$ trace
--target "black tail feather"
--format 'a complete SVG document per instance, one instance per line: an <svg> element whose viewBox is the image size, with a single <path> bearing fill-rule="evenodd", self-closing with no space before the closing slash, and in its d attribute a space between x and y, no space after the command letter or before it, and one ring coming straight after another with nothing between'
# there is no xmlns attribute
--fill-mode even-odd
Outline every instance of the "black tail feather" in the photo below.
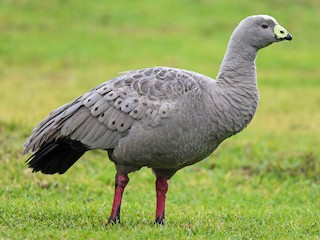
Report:
<svg viewBox="0 0 320 240"><path fill-rule="evenodd" d="M32 168L34 172L40 171L46 174L52 174L57 173L62 174L68 170L88 149L81 143L77 141L61 140L56 142L52 142L41 148L26 161L28 167Z"/></svg>

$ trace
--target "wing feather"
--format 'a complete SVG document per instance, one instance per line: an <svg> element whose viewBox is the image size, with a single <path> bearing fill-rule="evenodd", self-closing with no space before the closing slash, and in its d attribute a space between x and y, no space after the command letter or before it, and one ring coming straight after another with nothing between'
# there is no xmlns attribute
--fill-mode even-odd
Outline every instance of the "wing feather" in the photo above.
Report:
<svg viewBox="0 0 320 240"><path fill-rule="evenodd" d="M114 130L118 129L117 128L116 125L117 127L117 120L121 113L121 111L117 109L114 109L114 110L111 115L108 122L108 125L107 125L109 129Z"/></svg>
<svg viewBox="0 0 320 240"><path fill-rule="evenodd" d="M108 125L109 120L112 113L115 109L113 106L111 107L110 107L105 111L99 115L98 120L100 122L106 126Z"/></svg>
<svg viewBox="0 0 320 240"><path fill-rule="evenodd" d="M65 136L69 136L70 134L74 132L74 130L78 128L83 122L89 118L90 114L90 112L85 108L80 108L78 111L73 114L70 118L66 120L61 129L61 134Z"/></svg>
<svg viewBox="0 0 320 240"><path fill-rule="evenodd" d="M120 139L130 133L130 130L134 123L148 125L154 128L162 121L170 115L169 113L176 110L176 101L181 95L188 91L196 91L197 85L190 72L182 70L162 67L155 67L134 71L130 71L98 86L71 102L60 107L55 110L46 118L35 127L32 134L25 144L25 153L29 151L37 151L52 142L62 139L69 139L81 142L89 148L111 149L115 147Z"/></svg>
<svg viewBox="0 0 320 240"><path fill-rule="evenodd" d="M83 135L83 133L89 125L91 122L93 118L89 115L88 118L86 118L84 122L77 127L69 136L64 136L66 137L70 137L71 140L76 140L81 141L81 135Z"/></svg>
<svg viewBox="0 0 320 240"><path fill-rule="evenodd" d="M98 100L93 106L91 110L91 112L92 116L96 117L109 108L111 105L106 99L102 98Z"/></svg>

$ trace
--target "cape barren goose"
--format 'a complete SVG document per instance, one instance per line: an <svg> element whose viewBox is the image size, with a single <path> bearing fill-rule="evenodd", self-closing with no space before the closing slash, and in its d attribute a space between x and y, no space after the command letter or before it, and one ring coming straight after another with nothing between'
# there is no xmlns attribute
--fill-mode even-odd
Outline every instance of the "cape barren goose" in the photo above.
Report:
<svg viewBox="0 0 320 240"><path fill-rule="evenodd" d="M114 198L109 223L115 223L120 222L120 210L123 192L129 180L128 174L145 166L151 168L156 176L156 223L164 224L165 215L165 201L168 188L168 181L179 169L200 161L212 153L222 141L244 129L254 116L259 100L257 85L255 60L258 50L276 42L284 40L292 40L292 36L272 17L265 15L257 15L248 17L241 21L232 34L219 72L216 80L198 73L181 69L165 67L155 67L138 70L130 71L98 86L67 104L55 110L34 128L32 135L26 140L24 153L32 152L33 154L27 161L28 166L35 172L40 171L45 174L64 173L87 151L93 149L100 149L107 150L110 160L116 165L115 189Z"/></svg>

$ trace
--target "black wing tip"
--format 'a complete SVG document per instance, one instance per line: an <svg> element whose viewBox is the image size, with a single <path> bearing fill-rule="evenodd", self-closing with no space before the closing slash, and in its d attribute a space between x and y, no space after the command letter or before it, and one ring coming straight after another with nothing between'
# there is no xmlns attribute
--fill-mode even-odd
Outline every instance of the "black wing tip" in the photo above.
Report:
<svg viewBox="0 0 320 240"><path fill-rule="evenodd" d="M33 170L31 172L36 172L40 171L45 174L53 174L57 173L62 174L66 172L88 149L81 143L77 141L67 140L58 140L60 141L50 143L41 148L26 160L26 165Z"/></svg>

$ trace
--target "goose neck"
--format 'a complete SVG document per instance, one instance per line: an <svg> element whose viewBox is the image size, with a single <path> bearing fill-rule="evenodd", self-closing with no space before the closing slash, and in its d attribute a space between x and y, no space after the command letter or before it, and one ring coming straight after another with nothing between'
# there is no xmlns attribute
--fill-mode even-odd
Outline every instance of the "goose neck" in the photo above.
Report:
<svg viewBox="0 0 320 240"><path fill-rule="evenodd" d="M251 46L244 41L243 40L232 37L229 43L228 48L221 65L217 78L218 81L226 82L231 83L236 83L240 81L251 82L256 83L256 70L255 61L257 54L257 49Z"/></svg>

